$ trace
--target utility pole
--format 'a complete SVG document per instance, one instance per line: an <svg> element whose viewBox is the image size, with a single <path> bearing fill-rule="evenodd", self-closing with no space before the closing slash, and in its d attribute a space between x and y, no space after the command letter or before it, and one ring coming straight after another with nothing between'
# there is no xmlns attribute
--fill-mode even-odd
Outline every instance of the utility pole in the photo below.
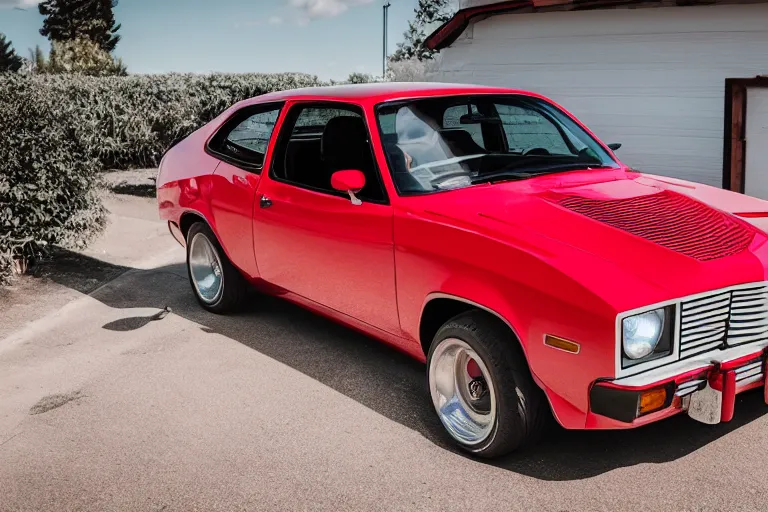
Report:
<svg viewBox="0 0 768 512"><path fill-rule="evenodd" d="M391 5L390 1L385 0L383 7L383 69L382 78L386 77L387 68L388 48L388 11Z"/></svg>

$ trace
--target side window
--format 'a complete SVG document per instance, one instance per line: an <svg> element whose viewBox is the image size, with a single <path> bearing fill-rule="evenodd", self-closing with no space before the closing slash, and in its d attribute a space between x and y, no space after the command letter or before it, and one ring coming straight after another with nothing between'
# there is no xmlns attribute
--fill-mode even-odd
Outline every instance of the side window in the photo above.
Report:
<svg viewBox="0 0 768 512"><path fill-rule="evenodd" d="M357 197L370 202L386 202L386 197L374 158L368 130L360 109L351 105L325 105L296 105L290 111L283 126L270 175L275 179L313 190L347 197L331 187L331 174L341 170L359 170L365 175L366 184Z"/></svg>
<svg viewBox="0 0 768 512"><path fill-rule="evenodd" d="M504 131L506 135L510 151L521 152L536 148L546 149L550 154L569 155L573 154L563 135L553 123L540 113L535 110L517 106L496 104L495 106L502 121Z"/></svg>
<svg viewBox="0 0 768 512"><path fill-rule="evenodd" d="M233 116L211 140L209 148L225 160L231 161L233 164L256 170L260 169L263 165L268 146L280 113L281 107L271 107L266 110L262 107L247 107Z"/></svg>
<svg viewBox="0 0 768 512"><path fill-rule="evenodd" d="M485 149L485 142L483 136L481 125L479 123L473 124L462 123L462 116L469 114L469 107L466 105L460 105L447 108L444 114L443 125L444 130L449 132L463 131L469 134L474 142L481 148ZM478 114L477 107L472 104L472 114Z"/></svg>
<svg viewBox="0 0 768 512"><path fill-rule="evenodd" d="M294 126L293 135L299 135L305 133L314 134L321 134L329 121L337 117L353 117L362 118L359 114L348 110L328 108L305 108L301 110Z"/></svg>

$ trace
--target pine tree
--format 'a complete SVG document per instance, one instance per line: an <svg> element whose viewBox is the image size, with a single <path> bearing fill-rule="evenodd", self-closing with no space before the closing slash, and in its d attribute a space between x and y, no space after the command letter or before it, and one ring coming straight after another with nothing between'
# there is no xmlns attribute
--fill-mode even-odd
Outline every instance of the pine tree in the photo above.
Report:
<svg viewBox="0 0 768 512"><path fill-rule="evenodd" d="M0 32L0 73L7 72L17 72L22 67L23 59L15 53L15 52L10 41L6 41L5 35Z"/></svg>
<svg viewBox="0 0 768 512"><path fill-rule="evenodd" d="M41 35L46 36L52 42L57 41L62 42L85 38L95 42L105 51L112 52L120 40L120 35L115 33L121 28L115 21L113 10L119 0L44 0L38 7L40 14L45 16L43 27L40 31Z"/></svg>
<svg viewBox="0 0 768 512"><path fill-rule="evenodd" d="M45 72L47 69L47 62L46 57L43 51L39 45L37 45L34 50L30 50L30 60L33 64L33 68L34 72L41 73Z"/></svg>
<svg viewBox="0 0 768 512"><path fill-rule="evenodd" d="M451 19L453 2L449 0L418 0L418 7L414 10L415 16L413 20L409 22L409 28L404 34L405 41L398 43L398 48L391 58L394 62L415 59L422 61L432 59L435 53L424 45L427 34L427 27L433 28Z"/></svg>

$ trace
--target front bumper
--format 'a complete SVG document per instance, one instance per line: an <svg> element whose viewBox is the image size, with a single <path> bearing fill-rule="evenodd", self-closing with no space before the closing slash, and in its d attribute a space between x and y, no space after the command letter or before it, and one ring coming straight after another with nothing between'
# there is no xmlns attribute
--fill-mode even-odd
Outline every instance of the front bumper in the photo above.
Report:
<svg viewBox="0 0 768 512"><path fill-rule="evenodd" d="M768 348L762 348L726 361L712 361L709 365L651 382L640 382L636 379L623 379L612 381L596 381L590 389L590 413L587 420L587 428L633 428L684 412L694 419L710 424L730 421L734 416L736 394L762 387L765 401L768 405L768 387L765 382L768 371Z"/></svg>

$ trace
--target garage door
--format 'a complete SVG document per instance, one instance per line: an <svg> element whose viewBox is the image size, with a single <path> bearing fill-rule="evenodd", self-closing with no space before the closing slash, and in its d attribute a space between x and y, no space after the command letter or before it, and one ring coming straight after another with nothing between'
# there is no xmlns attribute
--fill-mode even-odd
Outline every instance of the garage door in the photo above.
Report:
<svg viewBox="0 0 768 512"><path fill-rule="evenodd" d="M768 88L747 88L747 111L745 123L746 152L745 161L745 192L749 195L768 200Z"/></svg>

